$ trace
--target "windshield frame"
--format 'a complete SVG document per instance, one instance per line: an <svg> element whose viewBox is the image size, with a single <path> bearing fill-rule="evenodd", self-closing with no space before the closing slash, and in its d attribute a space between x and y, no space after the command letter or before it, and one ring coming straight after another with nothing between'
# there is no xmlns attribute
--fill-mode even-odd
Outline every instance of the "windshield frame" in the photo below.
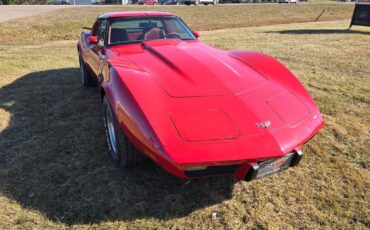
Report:
<svg viewBox="0 0 370 230"><path fill-rule="evenodd" d="M109 28L114 22L119 21L131 20L140 19L146 19L151 20L149 19L157 20L161 18L173 18L178 20L182 25L184 29L188 32L191 37L192 38L181 39L177 39L182 41L187 40L197 40L192 31L186 24L182 19L177 16L171 15L170 16L164 15L160 15L158 16L136 16L122 17L112 18L108 19L108 22L106 26L106 34L104 44L104 46L109 47L120 45L125 45L141 43L147 41L164 40L168 40L166 39L145 40L138 40L123 42L121 42L113 44L109 44L108 38L109 36Z"/></svg>

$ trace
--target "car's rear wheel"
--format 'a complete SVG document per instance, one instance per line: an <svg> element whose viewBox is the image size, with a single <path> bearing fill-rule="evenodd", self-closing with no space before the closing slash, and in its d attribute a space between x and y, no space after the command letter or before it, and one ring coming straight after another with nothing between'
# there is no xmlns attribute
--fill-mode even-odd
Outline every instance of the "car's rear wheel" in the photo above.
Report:
<svg viewBox="0 0 370 230"><path fill-rule="evenodd" d="M110 156L114 164L118 167L128 167L136 164L140 162L145 159L144 155L137 151L136 149L130 142L120 127L116 117L108 100L107 97L104 97L103 102L103 112L105 128L106 137L109 149Z"/></svg>
<svg viewBox="0 0 370 230"><path fill-rule="evenodd" d="M79 56L80 72L81 83L86 87L95 87L96 85L96 84L92 78L92 77L86 68L85 64L81 56Z"/></svg>

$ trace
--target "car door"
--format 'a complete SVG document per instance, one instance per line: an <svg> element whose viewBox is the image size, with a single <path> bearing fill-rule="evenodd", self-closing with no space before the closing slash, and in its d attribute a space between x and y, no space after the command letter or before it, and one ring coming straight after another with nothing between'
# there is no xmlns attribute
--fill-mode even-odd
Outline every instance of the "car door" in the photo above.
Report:
<svg viewBox="0 0 370 230"><path fill-rule="evenodd" d="M93 32L92 36L96 36L98 40L98 43L92 45L90 53L89 61L89 65L92 71L96 78L99 76L101 67L100 68L100 63L104 55L103 56L104 49L106 32L107 24L107 19L100 19L97 23L97 24L94 31Z"/></svg>

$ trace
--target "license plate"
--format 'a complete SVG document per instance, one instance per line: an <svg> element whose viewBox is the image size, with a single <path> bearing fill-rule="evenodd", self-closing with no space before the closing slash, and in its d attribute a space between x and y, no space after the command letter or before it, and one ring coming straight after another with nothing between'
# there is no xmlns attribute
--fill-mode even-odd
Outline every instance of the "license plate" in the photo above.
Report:
<svg viewBox="0 0 370 230"><path fill-rule="evenodd" d="M285 170L289 167L294 156L294 153L290 153L278 159L265 161L258 164L258 171L255 179L260 178Z"/></svg>

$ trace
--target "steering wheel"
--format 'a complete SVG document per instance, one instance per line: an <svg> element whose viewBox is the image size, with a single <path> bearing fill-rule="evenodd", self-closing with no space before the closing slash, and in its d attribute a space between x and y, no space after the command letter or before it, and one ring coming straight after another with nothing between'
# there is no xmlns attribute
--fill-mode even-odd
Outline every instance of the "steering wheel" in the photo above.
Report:
<svg viewBox="0 0 370 230"><path fill-rule="evenodd" d="M166 38L169 39L181 39L181 36L178 34L174 32L169 32L171 33L166 34Z"/></svg>

